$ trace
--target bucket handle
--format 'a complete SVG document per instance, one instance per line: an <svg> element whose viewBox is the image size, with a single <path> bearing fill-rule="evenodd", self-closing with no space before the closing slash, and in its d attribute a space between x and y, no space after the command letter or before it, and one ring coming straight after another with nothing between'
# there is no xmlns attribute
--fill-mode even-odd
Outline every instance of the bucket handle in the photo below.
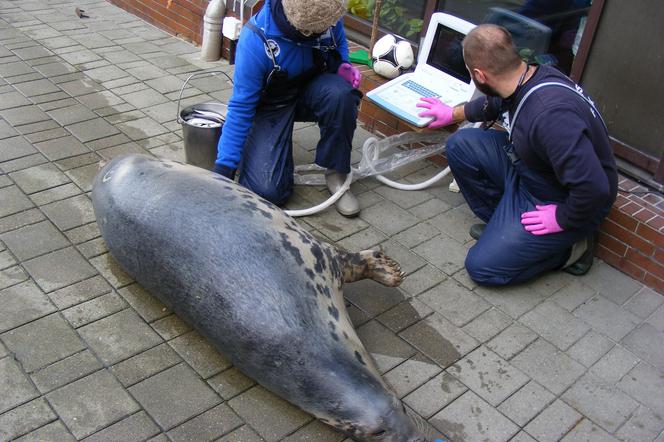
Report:
<svg viewBox="0 0 664 442"><path fill-rule="evenodd" d="M188 77L183 84L180 90L177 105L177 110L176 121L181 124L185 122L180 118L180 104L183 92L185 88L188 83L193 77L200 76L213 75L222 74L227 77L229 81L233 84L233 81L227 73L223 71L219 70L212 70L208 71L196 72L188 76Z"/></svg>

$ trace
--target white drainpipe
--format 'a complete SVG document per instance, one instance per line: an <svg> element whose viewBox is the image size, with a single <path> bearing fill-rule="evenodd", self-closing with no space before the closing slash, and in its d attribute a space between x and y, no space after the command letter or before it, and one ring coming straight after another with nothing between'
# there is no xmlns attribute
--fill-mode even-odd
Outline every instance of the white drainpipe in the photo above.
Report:
<svg viewBox="0 0 664 442"><path fill-rule="evenodd" d="M201 50L201 60L206 61L217 61L221 56L222 32L221 34L222 23L225 13L226 0L210 0L204 16L204 26Z"/></svg>

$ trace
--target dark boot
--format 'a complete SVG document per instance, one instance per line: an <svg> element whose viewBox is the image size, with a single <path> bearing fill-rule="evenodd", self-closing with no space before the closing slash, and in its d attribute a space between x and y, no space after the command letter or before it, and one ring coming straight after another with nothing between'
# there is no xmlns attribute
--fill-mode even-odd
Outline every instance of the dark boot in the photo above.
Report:
<svg viewBox="0 0 664 442"><path fill-rule="evenodd" d="M584 239L586 247L581 256L570 264L564 266L562 270L575 276L581 276L587 274L593 263L595 246L597 239L597 232L593 232ZM574 255L574 247L572 253Z"/></svg>
<svg viewBox="0 0 664 442"><path fill-rule="evenodd" d="M479 240L486 227L486 224L475 224L470 227L469 232L470 236L475 240Z"/></svg>

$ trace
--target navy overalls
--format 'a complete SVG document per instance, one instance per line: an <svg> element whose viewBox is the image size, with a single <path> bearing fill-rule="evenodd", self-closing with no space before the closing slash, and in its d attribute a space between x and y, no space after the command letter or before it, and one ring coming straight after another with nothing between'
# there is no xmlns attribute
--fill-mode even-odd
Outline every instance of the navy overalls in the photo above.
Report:
<svg viewBox="0 0 664 442"><path fill-rule="evenodd" d="M526 231L521 223L521 213L536 210L534 205L564 204L568 196L567 190L562 186L553 184L552 180L528 167L516 153L509 132L472 128L460 130L448 139L446 149L449 165L470 208L487 225L479 240L469 251L465 263L469 276L478 283L485 285L504 285L525 282L547 271L561 268L570 256L571 247L595 230L607 214L615 195L602 205L595 215L584 224L558 233L538 236ZM561 94L561 87L549 86L549 92ZM512 131L517 121L511 121ZM574 93L567 98L574 100Z"/></svg>
<svg viewBox="0 0 664 442"><path fill-rule="evenodd" d="M314 68L290 80L272 55L274 67L268 78L253 122L253 126L246 141L242 157L240 183L257 194L278 205L284 204L292 194L294 164L292 152L292 138L294 121L317 122L320 129L320 139L316 148L315 163L322 167L344 173L350 172L350 156L361 94L336 73L326 72L327 67L319 62ZM267 39L262 30L249 22L247 25L267 43ZM312 48L315 59L319 51L336 50L336 47Z"/></svg>

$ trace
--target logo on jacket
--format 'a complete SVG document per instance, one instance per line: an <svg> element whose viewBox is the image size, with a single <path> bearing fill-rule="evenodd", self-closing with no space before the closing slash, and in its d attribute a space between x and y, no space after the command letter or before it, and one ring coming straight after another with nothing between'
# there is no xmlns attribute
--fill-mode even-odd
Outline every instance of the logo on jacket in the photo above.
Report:
<svg viewBox="0 0 664 442"><path fill-rule="evenodd" d="M264 44L265 51L267 56L271 58L272 58L272 53L275 58L280 54L280 48L276 41L269 39L266 44Z"/></svg>

